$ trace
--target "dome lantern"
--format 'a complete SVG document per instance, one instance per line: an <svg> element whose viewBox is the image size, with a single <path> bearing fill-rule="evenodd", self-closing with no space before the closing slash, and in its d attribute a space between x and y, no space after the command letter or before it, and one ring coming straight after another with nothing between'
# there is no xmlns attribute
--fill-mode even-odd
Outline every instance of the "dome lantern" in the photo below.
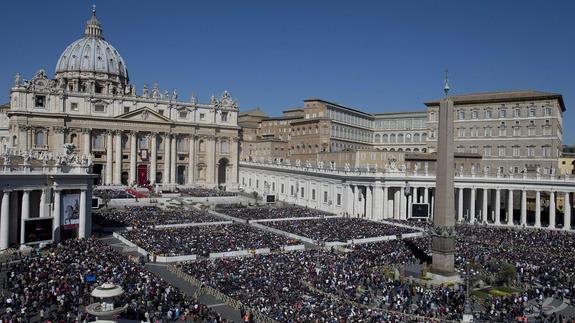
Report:
<svg viewBox="0 0 575 323"><path fill-rule="evenodd" d="M85 30L85 36L88 37L92 37L103 38L102 34L102 30L100 22L97 20L96 15L96 7L97 6L93 5L92 10L92 14L91 18L87 22Z"/></svg>

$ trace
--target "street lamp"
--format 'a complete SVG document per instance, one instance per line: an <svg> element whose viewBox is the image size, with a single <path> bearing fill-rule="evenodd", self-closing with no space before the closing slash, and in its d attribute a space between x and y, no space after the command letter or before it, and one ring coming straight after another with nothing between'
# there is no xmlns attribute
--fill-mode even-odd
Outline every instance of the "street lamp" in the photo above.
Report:
<svg viewBox="0 0 575 323"><path fill-rule="evenodd" d="M408 181L405 181L405 185L404 194L406 198L406 202L407 208L406 215L410 214L409 213L409 206L410 208L409 198L412 194L410 184Z"/></svg>

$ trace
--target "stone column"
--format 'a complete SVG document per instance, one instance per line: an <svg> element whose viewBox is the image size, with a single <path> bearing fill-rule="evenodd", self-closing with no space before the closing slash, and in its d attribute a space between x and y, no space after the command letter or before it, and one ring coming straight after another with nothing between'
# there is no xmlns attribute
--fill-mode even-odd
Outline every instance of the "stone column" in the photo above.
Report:
<svg viewBox="0 0 575 323"><path fill-rule="evenodd" d="M372 219L372 215L373 215L372 211L373 207L372 194L372 190L371 186L366 186L366 199L365 204L366 202L365 211L365 217L369 219Z"/></svg>
<svg viewBox="0 0 575 323"><path fill-rule="evenodd" d="M112 182L113 174L112 176L113 162L113 142L112 131L108 131L107 133L106 152L106 177L105 184L107 185L111 185L113 181Z"/></svg>
<svg viewBox="0 0 575 323"><path fill-rule="evenodd" d="M389 218L388 209L388 188L389 187L385 186L383 188L383 207L382 218L385 219Z"/></svg>
<svg viewBox="0 0 575 323"><path fill-rule="evenodd" d="M136 174L137 150L137 137L138 133L135 131L130 131L130 169L129 176L128 185L132 185L136 183L137 179Z"/></svg>
<svg viewBox="0 0 575 323"><path fill-rule="evenodd" d="M359 204L360 194L360 189L358 185L355 185L354 190L354 205L353 216L356 217L360 217L359 210Z"/></svg>
<svg viewBox="0 0 575 323"><path fill-rule="evenodd" d="M489 223L488 204L488 201L489 189L485 188L484 188L482 193L482 222L487 223Z"/></svg>
<svg viewBox="0 0 575 323"><path fill-rule="evenodd" d="M239 138L235 137L230 141L231 149L231 158L230 162L232 163L231 174L230 182L235 183L239 182L238 181L238 165L239 157L238 153L239 145Z"/></svg>
<svg viewBox="0 0 575 323"><path fill-rule="evenodd" d="M8 249L9 245L9 234L10 218L9 220L10 214L10 200L11 190L7 190L3 190L2 201L0 212L0 250Z"/></svg>
<svg viewBox="0 0 575 323"><path fill-rule="evenodd" d="M564 230L570 230L571 228L571 208L570 193L568 192L564 192Z"/></svg>
<svg viewBox="0 0 575 323"><path fill-rule="evenodd" d="M407 217L409 220L412 216L412 210L413 200L414 196L413 195L409 195L407 198Z"/></svg>
<svg viewBox="0 0 575 323"><path fill-rule="evenodd" d="M458 217L457 221L459 222L463 222L464 217L463 210L463 205L464 189L460 187L458 190Z"/></svg>
<svg viewBox="0 0 575 323"><path fill-rule="evenodd" d="M65 135L67 131L67 129L63 127L59 127L55 126L56 127L52 127L52 136L49 136L48 133L46 134L48 138L47 139L47 145L52 149L61 149L63 146L65 142Z"/></svg>
<svg viewBox="0 0 575 323"><path fill-rule="evenodd" d="M150 182L152 185L156 183L157 163L157 134L155 133L150 133L149 136L151 143L150 174Z"/></svg>
<svg viewBox="0 0 575 323"><path fill-rule="evenodd" d="M382 200L382 196L383 194L381 185L378 181L373 188L373 204L372 211L373 219L377 220L381 220L383 217Z"/></svg>
<svg viewBox="0 0 575 323"><path fill-rule="evenodd" d="M166 184L169 183L170 179L170 159L171 155L170 151L171 145L171 138L170 134L166 134L164 138L164 151L163 156L164 166L164 170L162 178L162 184Z"/></svg>
<svg viewBox="0 0 575 323"><path fill-rule="evenodd" d="M353 190L352 186L350 184L346 184L345 187L346 192L345 197L346 212L347 212L349 216L353 216L354 215L353 208L354 203L353 202L354 197Z"/></svg>
<svg viewBox="0 0 575 323"><path fill-rule="evenodd" d="M426 187L424 189L424 203L428 204L429 202L429 189L430 188Z"/></svg>
<svg viewBox="0 0 575 323"><path fill-rule="evenodd" d="M541 228L541 203L540 192L538 189L536 192L536 197L535 216L535 222L534 226L537 228Z"/></svg>
<svg viewBox="0 0 575 323"><path fill-rule="evenodd" d="M83 154L87 156L89 156L91 153L91 130L86 128L84 128L83 130L82 128L83 142Z"/></svg>
<svg viewBox="0 0 575 323"><path fill-rule="evenodd" d="M114 166L113 177L113 184L116 185L120 185L122 184L121 180L122 166L122 132L120 131L116 131L115 136Z"/></svg>
<svg viewBox="0 0 575 323"><path fill-rule="evenodd" d="M549 228L554 229L556 226L556 209L555 192L551 190L550 194L549 207Z"/></svg>
<svg viewBox="0 0 575 323"><path fill-rule="evenodd" d="M405 188L406 187L402 186L400 188L400 193L399 198L400 202L399 205L400 209L399 210L400 218L401 220L405 220L407 218L406 211L406 205L407 203L405 195Z"/></svg>
<svg viewBox="0 0 575 323"><path fill-rule="evenodd" d="M195 135L190 135L189 138L189 146L188 165L187 184L191 186L194 182L195 170L194 171L195 163L195 146L196 148L195 141Z"/></svg>
<svg viewBox="0 0 575 323"><path fill-rule="evenodd" d="M30 218L30 202L29 198L30 196L30 192L29 190L25 190L24 189L22 198L21 215L21 221L20 240L20 244L24 244L25 242L25 231L24 229L26 220Z"/></svg>
<svg viewBox="0 0 575 323"><path fill-rule="evenodd" d="M514 207L513 196L513 190L509 189L511 190L508 190L508 205L507 210L508 208L507 215L507 224L510 226L514 225L513 220Z"/></svg>
<svg viewBox="0 0 575 323"><path fill-rule="evenodd" d="M393 197L393 213L392 218L395 219L400 219L400 199L399 197L400 191L396 189L394 192Z"/></svg>
<svg viewBox="0 0 575 323"><path fill-rule="evenodd" d="M58 242L60 234L59 235L59 230L61 218L61 192L58 190L54 190L54 194L53 215L53 238L54 242Z"/></svg>
<svg viewBox="0 0 575 323"><path fill-rule="evenodd" d="M87 222L87 218L86 205L87 207L86 198L86 191L85 189L81 189L80 193L79 212L79 223L78 238L85 238L89 237L88 231L87 233L86 231Z"/></svg>
<svg viewBox="0 0 575 323"><path fill-rule="evenodd" d="M178 156L177 145L178 135L173 135L171 141L171 147L170 168L170 184L176 184L177 182L177 162Z"/></svg>
<svg viewBox="0 0 575 323"><path fill-rule="evenodd" d="M209 184L216 184L215 178L216 160L216 138L215 136L212 136L208 137L208 147L207 151L208 155L207 161L208 159L207 170L207 175L206 179Z"/></svg>
<svg viewBox="0 0 575 323"><path fill-rule="evenodd" d="M40 202L39 209L39 216L40 218L45 217L46 205L46 189L42 189L41 192Z"/></svg>
<svg viewBox="0 0 575 323"><path fill-rule="evenodd" d="M472 188L471 190L470 203L470 210L469 223L474 223L476 219L475 211L476 207L476 188Z"/></svg>
<svg viewBox="0 0 575 323"><path fill-rule="evenodd" d="M496 192L495 199L495 223L496 225L500 225L501 223L501 219L500 221L501 215L501 193L499 188L497 188L495 192Z"/></svg>
<svg viewBox="0 0 575 323"><path fill-rule="evenodd" d="M527 193L525 189L523 189L521 195L521 221L520 225L525 226L527 223L527 196L526 198Z"/></svg>

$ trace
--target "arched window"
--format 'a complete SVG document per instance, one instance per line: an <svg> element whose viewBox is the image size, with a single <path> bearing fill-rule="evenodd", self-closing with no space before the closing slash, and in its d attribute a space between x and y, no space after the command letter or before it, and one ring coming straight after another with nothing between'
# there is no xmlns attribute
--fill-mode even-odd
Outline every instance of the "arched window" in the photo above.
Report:
<svg viewBox="0 0 575 323"><path fill-rule="evenodd" d="M103 135L98 133L93 136L93 141L92 143L93 149L99 150L103 150L104 148L104 142Z"/></svg>
<svg viewBox="0 0 575 323"><path fill-rule="evenodd" d="M204 140L200 140L198 146L199 153L200 152L205 152L206 150L206 145Z"/></svg>
<svg viewBox="0 0 575 323"><path fill-rule="evenodd" d="M387 134L383 134L382 138L382 142L384 143L388 143L389 141L389 139Z"/></svg>
<svg viewBox="0 0 575 323"><path fill-rule="evenodd" d="M127 135L126 134L122 134L121 139L121 143L122 149L128 149L128 145L129 139Z"/></svg>
<svg viewBox="0 0 575 323"><path fill-rule="evenodd" d="M138 137L138 148L141 149L146 149L148 145L148 141L147 136L143 135L142 135Z"/></svg>
<svg viewBox="0 0 575 323"><path fill-rule="evenodd" d="M46 139L46 134L44 130L42 129L37 129L35 133L35 147L45 147L46 145L47 140Z"/></svg>
<svg viewBox="0 0 575 323"><path fill-rule="evenodd" d="M177 144L176 142L177 148L177 152L182 152L187 151L186 146L186 142L185 138L177 138Z"/></svg>
<svg viewBox="0 0 575 323"><path fill-rule="evenodd" d="M380 143L381 141L381 136L378 134L376 134L375 137L375 143Z"/></svg>
<svg viewBox="0 0 575 323"><path fill-rule="evenodd" d="M78 138L77 134L73 133L71 134L70 135L70 143L77 147L78 147Z"/></svg>
<svg viewBox="0 0 575 323"><path fill-rule="evenodd" d="M399 143L403 143L404 141L404 135L402 134L398 134L397 138L397 142Z"/></svg>
<svg viewBox="0 0 575 323"><path fill-rule="evenodd" d="M390 143L396 143L396 136L395 134L391 134L390 137Z"/></svg>
<svg viewBox="0 0 575 323"><path fill-rule="evenodd" d="M420 135L417 133L415 133L413 137L413 142L420 142Z"/></svg>

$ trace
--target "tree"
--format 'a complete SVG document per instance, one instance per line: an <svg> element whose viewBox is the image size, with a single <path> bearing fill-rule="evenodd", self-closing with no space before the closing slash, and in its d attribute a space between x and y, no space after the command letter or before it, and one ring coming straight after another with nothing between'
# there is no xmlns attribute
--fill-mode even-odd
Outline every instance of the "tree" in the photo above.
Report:
<svg viewBox="0 0 575 323"><path fill-rule="evenodd" d="M502 262L498 265L500 266L499 270L497 274L497 281L503 285L507 287L509 287L514 280L515 280L516 274L516 267L511 264L506 262Z"/></svg>

